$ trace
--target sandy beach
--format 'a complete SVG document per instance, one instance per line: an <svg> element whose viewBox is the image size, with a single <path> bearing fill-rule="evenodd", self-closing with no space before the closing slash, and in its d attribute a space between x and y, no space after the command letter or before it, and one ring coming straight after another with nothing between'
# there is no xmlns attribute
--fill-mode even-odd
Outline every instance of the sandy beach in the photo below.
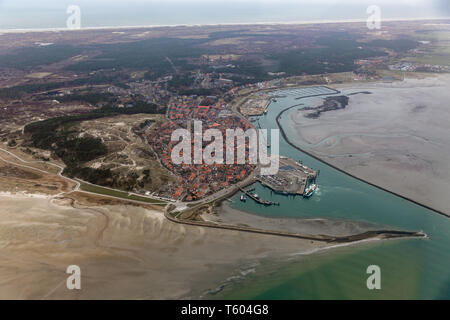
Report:
<svg viewBox="0 0 450 320"><path fill-rule="evenodd" d="M175 224L164 219L163 213L157 210L125 205L108 205L96 206L78 200L73 208L70 199L52 200L48 197L32 197L24 195L0 195L0 284L0 299L132 299L197 298L216 288L228 278L244 274L246 266L251 266L252 272L259 259L273 259L301 252L311 252L326 245L318 242L221 230ZM69 291L66 287L66 267L73 264L81 267L82 290Z"/></svg>
<svg viewBox="0 0 450 320"><path fill-rule="evenodd" d="M15 33L44 32L76 31L103 30L124 30L161 28L184 27L203 27L226 26L249 26L256 25L254 26L263 25L296 25L319 24L348 23L366 23L366 19L317 19L315 20L291 21L283 21L239 22L208 23L198 24L165 24L143 25L130 25L108 26L95 26L83 27L79 29L70 29L66 27L42 28L30 28L0 29L0 34ZM438 21L447 19L450 17L421 17L419 18L384 18L384 22L411 21Z"/></svg>
<svg viewBox="0 0 450 320"><path fill-rule="evenodd" d="M202 216L205 220L217 222L224 224L250 227L268 230L282 231L301 234L318 235L345 236L359 234L369 231L383 229L383 226L376 225L359 221L344 221L346 220L316 218L312 219L292 218L278 218L266 217L239 210L232 208L228 203L223 202L217 210L217 214L203 214Z"/></svg>
<svg viewBox="0 0 450 320"><path fill-rule="evenodd" d="M171 222L165 218L161 207L148 204L138 204L118 199L72 190L75 186L70 179L58 175L49 164L34 161L19 151L10 149L15 153L2 152L0 162L0 299L170 299L207 297L223 289L229 283L229 279L242 279L248 272L253 273L262 259L273 261L298 253L309 253L328 245L323 242L250 233L230 230L218 230L205 227L185 225ZM66 287L66 270L69 265L78 265L81 269L82 290L69 291Z"/></svg>

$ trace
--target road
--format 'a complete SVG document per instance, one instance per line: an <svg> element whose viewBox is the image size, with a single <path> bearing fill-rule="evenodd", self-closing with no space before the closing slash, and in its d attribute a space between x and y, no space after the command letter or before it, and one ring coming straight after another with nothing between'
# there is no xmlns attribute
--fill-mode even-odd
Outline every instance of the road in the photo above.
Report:
<svg viewBox="0 0 450 320"><path fill-rule="evenodd" d="M166 204L165 202L157 203L149 203L147 202L123 198L107 195L85 191L80 189L82 183L91 184L79 179L75 180L62 175L64 167L50 162L37 160L33 161L27 161L22 159L13 153L3 148L0 148L0 151L4 152L15 158L21 162L29 164L37 163L41 163L57 167L60 171L56 174L60 177L65 180L75 184L75 186L72 191L66 192L62 192L57 194L50 197L50 199L54 199L74 192L77 192L95 195L99 196L100 195L104 197L126 201L138 204ZM13 165L37 171L46 174L53 174L53 173L34 167L27 165L15 163L7 160L0 156L0 159L5 162ZM115 189L99 186L99 187L119 192L123 192L124 191ZM140 195L132 193L137 196L151 199L156 200L161 200Z"/></svg>

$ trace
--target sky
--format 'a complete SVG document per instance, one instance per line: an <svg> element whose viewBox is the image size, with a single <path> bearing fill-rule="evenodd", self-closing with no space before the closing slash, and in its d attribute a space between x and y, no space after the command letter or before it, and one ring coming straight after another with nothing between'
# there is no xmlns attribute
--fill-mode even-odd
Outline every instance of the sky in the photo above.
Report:
<svg viewBox="0 0 450 320"><path fill-rule="evenodd" d="M450 16L450 0L226 0L76 0L0 0L0 29L47 28L56 28L65 27L68 15L66 11L68 5L77 5L81 8L82 27L148 25L201 24L234 23L281 22L295 22L325 20L341 20L352 19L365 20L367 16L366 10L369 5L378 5L381 10L382 18L390 19L399 18L433 18Z"/></svg>

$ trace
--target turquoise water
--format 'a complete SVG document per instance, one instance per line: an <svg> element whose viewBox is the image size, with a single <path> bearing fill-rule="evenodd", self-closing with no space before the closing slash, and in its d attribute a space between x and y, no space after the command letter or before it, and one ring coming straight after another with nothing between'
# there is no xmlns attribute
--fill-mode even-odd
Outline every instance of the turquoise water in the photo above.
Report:
<svg viewBox="0 0 450 320"><path fill-rule="evenodd" d="M251 299L255 298L270 299L450 299L450 219L410 202L350 177L297 150L281 138L280 154L302 162L306 165L321 172L318 179L319 191L311 198L291 197L275 194L260 185L255 185L256 191L263 199L280 202L280 207L264 207L252 201L240 202L237 194L233 200L232 207L265 216L276 217L315 217L364 221L392 228L415 231L423 230L429 236L428 240L409 239L381 241L325 251L307 256L301 256L287 263L268 263L260 267L260 271L243 282L224 291L221 297L228 298ZM259 120L262 128L277 128L276 117L280 111L298 103L309 104L320 98L308 98L297 100L290 96L271 104L268 114ZM370 291L366 286L366 268L373 264L380 266L382 289ZM296 111L297 107L283 113L280 124L284 127L290 112Z"/></svg>

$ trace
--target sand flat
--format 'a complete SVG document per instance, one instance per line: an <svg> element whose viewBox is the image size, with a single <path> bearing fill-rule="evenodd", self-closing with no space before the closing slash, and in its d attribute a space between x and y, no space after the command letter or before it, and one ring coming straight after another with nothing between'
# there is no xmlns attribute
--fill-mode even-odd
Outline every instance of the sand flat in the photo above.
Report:
<svg viewBox="0 0 450 320"><path fill-rule="evenodd" d="M372 94L359 94L350 96L350 102L346 109L326 112L317 119L307 119L302 111L291 112L290 125L295 127L298 139L294 139L298 146L316 155L326 161L346 171L370 182L444 212L450 215L450 203L447 198L450 190L450 108L448 104L450 100L450 75L439 75L421 79L407 79L403 82L348 85L337 88L346 93L357 91L368 91Z"/></svg>
<svg viewBox="0 0 450 320"><path fill-rule="evenodd" d="M335 219L317 218L298 218L276 217L267 217L244 211L233 208L227 203L223 202L219 208L217 214L203 214L202 217L206 220L229 225L244 226L267 230L286 232L309 235L318 235L345 236L359 234L369 231L378 230L382 230L383 226L368 223L360 221L355 221Z"/></svg>
<svg viewBox="0 0 450 320"><path fill-rule="evenodd" d="M217 230L171 223L164 218L162 212L128 205L100 206L69 205L70 201L28 197L23 195L0 195L0 299L156 299L190 297L200 297L209 289L213 289L225 279L233 275L239 266L265 257L274 258L300 252L308 252L326 245L321 243L272 236L258 235L226 230ZM66 267L72 264L80 266L82 274L82 290L69 291L66 287Z"/></svg>

